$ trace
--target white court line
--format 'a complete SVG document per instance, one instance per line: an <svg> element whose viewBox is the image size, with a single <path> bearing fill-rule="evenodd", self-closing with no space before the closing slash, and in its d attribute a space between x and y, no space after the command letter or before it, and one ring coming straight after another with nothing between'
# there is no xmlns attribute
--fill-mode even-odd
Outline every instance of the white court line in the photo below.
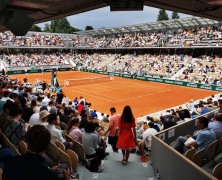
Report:
<svg viewBox="0 0 222 180"><path fill-rule="evenodd" d="M104 92L108 92L113 90L105 90L104 90L101 92L89 90L83 89L80 90L84 91L88 91L86 92L97 94L101 96L102 93L102 97L103 96L113 99L117 99L118 101L117 102L120 100L118 98L110 97L112 96L103 95ZM160 90L156 90L154 94L159 93L164 91L166 90L160 89L162 90L158 89ZM123 90L127 88L128 89L127 85L126 87L122 88L118 88L122 90ZM107 86L104 86L100 85L100 87L106 87L107 89ZM130 84L130 85L135 86L134 84ZM77 88L74 89L81 89L77 87ZM114 89L114 90L118 90L119 89ZM146 88L146 86L143 87ZM167 90L165 91L170 91L168 90ZM148 86L147 88L149 88Z"/></svg>
<svg viewBox="0 0 222 180"><path fill-rule="evenodd" d="M155 89L167 90L169 89L165 89L159 88L155 86L144 85L136 84L132 84L132 85L145 87ZM131 85L130 83L129 85Z"/></svg>
<svg viewBox="0 0 222 180"><path fill-rule="evenodd" d="M114 101L113 101L103 98L89 94L88 92L82 92L82 90L80 91L67 88L66 90L72 91L75 92L79 92L83 94L87 94L87 96L91 96L95 98L105 100L111 102L116 102Z"/></svg>
<svg viewBox="0 0 222 180"><path fill-rule="evenodd" d="M148 86L143 85L133 84L127 84L127 87L123 88L114 88L110 87L110 89L117 90L122 89L129 88L129 86L142 86L142 87L147 89L161 91L166 90L166 91L169 89L155 88L155 86L150 86L146 85ZM103 87L107 88L107 86L100 85L96 85L101 87L105 88ZM104 90L104 92L106 91L110 91L108 90ZM112 86L112 84L109 85Z"/></svg>
<svg viewBox="0 0 222 180"><path fill-rule="evenodd" d="M118 101L114 101L116 102L128 100L138 98L140 98L153 95L167 92L172 91L170 90L165 90L167 91L162 91L158 92L145 95L140 96L136 96L131 98L122 99Z"/></svg>
<svg viewBox="0 0 222 180"><path fill-rule="evenodd" d="M106 90L103 90L102 88L107 88L107 86L105 86L99 85L100 88L101 86L102 91L102 92L99 93L114 91L115 90L120 90L129 89L129 87L125 87L127 86L120 88L110 88ZM100 92L97 91L92 91L94 90L90 91L92 90L89 91L96 94ZM152 90L153 91L155 90L149 89L144 87L144 89L148 90ZM163 91L163 89L159 90L161 89L157 90L154 91L158 91ZM75 89L79 89L81 88L76 88L76 85L75 87L74 85ZM118 98L113 98L116 99Z"/></svg>
<svg viewBox="0 0 222 180"><path fill-rule="evenodd" d="M79 90L89 92L87 93L92 93L97 94L101 96L101 95L112 99L117 99L118 101L118 98L115 98L111 96L105 95L104 95L102 91L101 93L97 91L93 91L84 89L79 89ZM78 88L74 88L77 89L78 90ZM109 91L110 91L110 90L109 89Z"/></svg>
<svg viewBox="0 0 222 180"><path fill-rule="evenodd" d="M170 90L162 91L148 94L140 96L136 96L131 98L121 99L116 100L118 101L111 101L111 100L96 96L89 94L90 92L89 90L89 93L85 92L82 92L82 90L78 91L79 90L66 89L74 92L77 91L75 92L80 92L84 94L88 94L87 95L90 96L100 99L105 100L111 102L119 102L127 100L135 99L136 98L140 98L153 95L163 93L171 91ZM101 96L101 93L96 93L99 95L100 94ZM114 98L112 99L116 99L118 98Z"/></svg>

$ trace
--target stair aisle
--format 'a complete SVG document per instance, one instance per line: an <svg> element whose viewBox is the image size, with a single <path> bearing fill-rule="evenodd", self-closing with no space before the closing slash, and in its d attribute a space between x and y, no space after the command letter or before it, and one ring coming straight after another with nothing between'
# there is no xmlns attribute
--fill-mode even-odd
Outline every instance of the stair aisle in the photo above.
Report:
<svg viewBox="0 0 222 180"><path fill-rule="evenodd" d="M104 161L103 163L104 167L103 171L99 173L95 172L91 172L81 165L79 165L78 170L80 180L89 180L93 179L102 180L126 180L124 179L131 180L155 180L157 179L154 174L152 166L148 163L143 163L138 155L134 154L130 154L129 162L125 165L123 165L121 161L122 159L122 155L119 149L119 153L115 153L111 152L110 153Z"/></svg>

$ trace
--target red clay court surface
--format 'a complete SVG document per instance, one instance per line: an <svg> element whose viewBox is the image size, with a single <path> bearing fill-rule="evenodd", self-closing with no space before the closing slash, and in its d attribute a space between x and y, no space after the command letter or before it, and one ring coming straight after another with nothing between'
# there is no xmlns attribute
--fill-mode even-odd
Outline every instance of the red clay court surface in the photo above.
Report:
<svg viewBox="0 0 222 180"><path fill-rule="evenodd" d="M112 107L116 107L118 113L122 113L123 107L126 105L130 105L132 109L133 113L136 118L172 107L177 106L183 104L191 99L200 99L214 94L218 94L220 92L185 87L165 84L144 81L117 77L114 77L113 81L104 82L74 86L64 87L64 79L69 79L88 78L104 76L104 75L95 74L83 72L75 71L68 71L64 72L58 72L57 77L59 82L62 87L64 94L72 100L76 97L80 98L81 94L87 101L92 103L91 109L95 109L99 112L109 113L109 109ZM33 74L11 75L10 78L17 78L22 81L24 77L28 78L28 81L32 83L38 78L42 81L46 79L48 83L51 83L51 73L45 73L43 74Z"/></svg>

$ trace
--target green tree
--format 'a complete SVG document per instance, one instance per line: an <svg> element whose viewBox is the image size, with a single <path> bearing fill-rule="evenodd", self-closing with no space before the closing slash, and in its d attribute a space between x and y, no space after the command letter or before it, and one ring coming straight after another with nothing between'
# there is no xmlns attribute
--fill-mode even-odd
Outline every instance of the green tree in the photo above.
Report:
<svg viewBox="0 0 222 180"><path fill-rule="evenodd" d="M51 29L49 23L46 23L43 30L45 32L51 32Z"/></svg>
<svg viewBox="0 0 222 180"><path fill-rule="evenodd" d="M92 30L93 30L95 29L91 26L86 26L85 29L85 31Z"/></svg>
<svg viewBox="0 0 222 180"><path fill-rule="evenodd" d="M160 9L159 12L157 19L157 21L169 20L168 13L167 15L166 10L162 9Z"/></svg>
<svg viewBox="0 0 222 180"><path fill-rule="evenodd" d="M75 32L80 31L80 30L74 27L72 27L67 19L67 18L64 17L64 18L53 20L51 22L50 29L51 27L51 32L56 33L67 33L69 34Z"/></svg>
<svg viewBox="0 0 222 180"><path fill-rule="evenodd" d="M36 25L32 25L31 29L30 30L30 31L41 32L42 32L41 28L40 27Z"/></svg>
<svg viewBox="0 0 222 180"><path fill-rule="evenodd" d="M71 26L71 32L77 32L82 31L82 30Z"/></svg>
<svg viewBox="0 0 222 180"><path fill-rule="evenodd" d="M56 19L58 20L52 20L50 25L51 31L52 32L54 33L57 32L57 27L59 22L58 21L60 20Z"/></svg>
<svg viewBox="0 0 222 180"><path fill-rule="evenodd" d="M180 17L178 14L178 12L173 11L172 15L172 19L179 19Z"/></svg>

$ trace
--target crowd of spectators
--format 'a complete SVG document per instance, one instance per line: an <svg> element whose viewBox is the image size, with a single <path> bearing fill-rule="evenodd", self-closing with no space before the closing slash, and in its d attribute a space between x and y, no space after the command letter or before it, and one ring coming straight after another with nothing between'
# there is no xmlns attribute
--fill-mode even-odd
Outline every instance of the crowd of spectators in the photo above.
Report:
<svg viewBox="0 0 222 180"><path fill-rule="evenodd" d="M112 34L109 36L91 36L83 34L76 34L72 35L51 33L42 33L30 32L25 36L14 36L10 31L0 32L0 46L25 46L29 47L36 46L70 47L81 48L103 48L138 47L157 47L178 46L182 47L199 46L207 46L211 45L213 46L217 46L221 45L222 38L221 33L221 27L197 27L199 28L187 29L180 29L173 31L166 31L144 32L134 32L116 35Z"/></svg>
<svg viewBox="0 0 222 180"><path fill-rule="evenodd" d="M107 47L160 47L165 46L165 45L167 42L167 35L163 33L159 32L155 32L153 33L135 33L118 35L117 37L110 39L110 41L107 45Z"/></svg>
<svg viewBox="0 0 222 180"><path fill-rule="evenodd" d="M132 54L113 54L108 52L98 53L68 53L56 52L52 53L48 52L33 53L29 52L23 53L4 53L1 55L1 59L5 60L9 67L36 66L40 66L47 65L51 66L56 65L70 64L74 67L76 66L81 68L85 68L93 70L116 72L124 74L138 75L143 76L164 77L171 78L174 76L176 80L180 80L190 82L215 85L221 86L222 82L221 71L222 73L221 65L221 57L216 55L212 56L203 55L197 58L193 58L191 55L177 54L140 54L136 52ZM179 71L183 68L183 71Z"/></svg>
<svg viewBox="0 0 222 180"><path fill-rule="evenodd" d="M137 126L138 150L139 154L144 155L144 153L151 150L151 136L156 134L156 133L181 123L182 122L195 118L197 118L208 113L207 118L201 119L199 123L203 125L197 126L201 129L205 129L207 128L211 129L210 140L206 143L202 144L201 140L196 137L193 138L197 139L196 144L192 144L198 151L202 149L207 147L213 141L222 137L222 94L217 99L213 94L211 97L201 100L197 102L192 99L188 102L187 102L185 107L180 106L174 109L167 110L160 115L148 116L145 121L140 121ZM182 153L190 149L183 146L185 142L188 138L180 137L176 142L173 147Z"/></svg>
<svg viewBox="0 0 222 180"><path fill-rule="evenodd" d="M106 36L100 37L90 37L92 36L88 37L83 35L73 35L72 42L73 47L78 48L102 48L106 47L107 43L110 41L110 37L104 37Z"/></svg>
<svg viewBox="0 0 222 180"><path fill-rule="evenodd" d="M15 67L30 66L34 66L53 65L60 65L65 64L65 60L68 59L70 59L70 54L62 53L14 53L16 54L10 53L5 53L7 54L2 54L1 58L7 63L9 67Z"/></svg>
<svg viewBox="0 0 222 180"><path fill-rule="evenodd" d="M178 76L177 79L192 82L199 83L216 85L220 86L222 85L221 68L222 64L221 63L221 58L218 56L209 56L203 55L198 58L194 58L190 61L187 63L186 68L181 75Z"/></svg>
<svg viewBox="0 0 222 180"><path fill-rule="evenodd" d="M214 46L218 46L222 41L221 27L199 27L201 28L191 29L180 29L172 35L169 36L170 41L169 39L168 45L176 45L184 47L196 46L201 45L209 46L210 45Z"/></svg>
<svg viewBox="0 0 222 180"><path fill-rule="evenodd" d="M65 140L64 135L69 135L73 140L83 144L86 153L86 157L90 158L99 158L95 161L93 161L91 165L87 166L91 171L102 171L103 169L101 162L108 153L106 153L106 134L109 130L106 125L109 121L109 116L102 114L101 118L99 121L97 112L89 110L91 103L88 103L84 97L76 98L73 101L68 99L62 91L58 92L57 94L51 93L47 90L41 93L32 92L32 86L26 86L28 81L20 82L15 79L10 79L7 75L0 77L1 90L0 109L0 129L13 144L17 146L20 140L30 143L27 135L30 130L37 125L46 128L40 131L47 131L50 135L51 142L55 143L58 141L62 143L66 149L73 149L73 143ZM171 109L162 114L158 117L147 116L147 121L140 121L137 128L137 137L138 151L142 156L148 147L149 151L151 147L151 136L163 130L173 126L182 121L200 116L219 108L218 111L208 116L208 120L212 122L218 121L218 118L215 119L216 115L222 111L222 95L218 98L211 96L211 97L196 103L192 100L188 103L186 108L179 107L176 109ZM218 127L212 126L212 129L216 131L216 137L221 137L221 131L218 132ZM5 177L9 176L7 168L6 174L2 173ZM2 163L6 163L6 167L9 168L6 161ZM45 151L45 147L41 150Z"/></svg>
<svg viewBox="0 0 222 180"><path fill-rule="evenodd" d="M96 111L90 111L89 109L92 103L88 103L83 97L77 98L73 101L67 98L63 92L61 91L57 93L50 93L47 89L41 93L32 91L35 88L31 86L27 86L27 81L26 77L22 83L16 79L11 79L7 76L0 76L0 92L1 96L0 103L0 129L14 146L18 146L20 140L30 143L27 135L32 127L35 128L36 125L42 125L50 134L51 143L61 142L66 149L72 150L74 143L65 140L65 134L70 136L73 140L83 144L86 153L86 157L91 158L98 158L93 165L95 166L88 165L89 170L100 172L104 169L100 162L109 154L105 152L106 146L105 139L103 132L104 127L100 127ZM11 166L5 166L10 168L9 169L13 169L16 173L24 177L26 176L22 170L18 172ZM7 170L5 175L3 170L3 176L8 177L15 176L8 174L8 170ZM1 164L6 162L1 159L0 159ZM31 154L36 151L30 151ZM47 151L44 147L43 151ZM90 135L92 134L94 138Z"/></svg>
<svg viewBox="0 0 222 180"><path fill-rule="evenodd" d="M6 46L4 47L11 46L18 46L22 47L23 46L30 47L37 46L41 47L48 46L65 47L67 44L67 39L63 38L62 35L55 34L51 34L43 33L45 34L32 33L28 36L14 36L10 31L6 31L4 32L0 32L0 46ZM70 41L71 43L71 40Z"/></svg>
<svg viewBox="0 0 222 180"><path fill-rule="evenodd" d="M190 60L191 56L178 55L174 54L175 55L163 54L155 54L153 55L149 54L146 54L142 55L135 55L121 56L116 60L120 60L115 62L115 66L110 66L112 67L111 71L130 74L142 75L146 75L162 77L170 77L174 75L182 68L184 67L186 63Z"/></svg>

